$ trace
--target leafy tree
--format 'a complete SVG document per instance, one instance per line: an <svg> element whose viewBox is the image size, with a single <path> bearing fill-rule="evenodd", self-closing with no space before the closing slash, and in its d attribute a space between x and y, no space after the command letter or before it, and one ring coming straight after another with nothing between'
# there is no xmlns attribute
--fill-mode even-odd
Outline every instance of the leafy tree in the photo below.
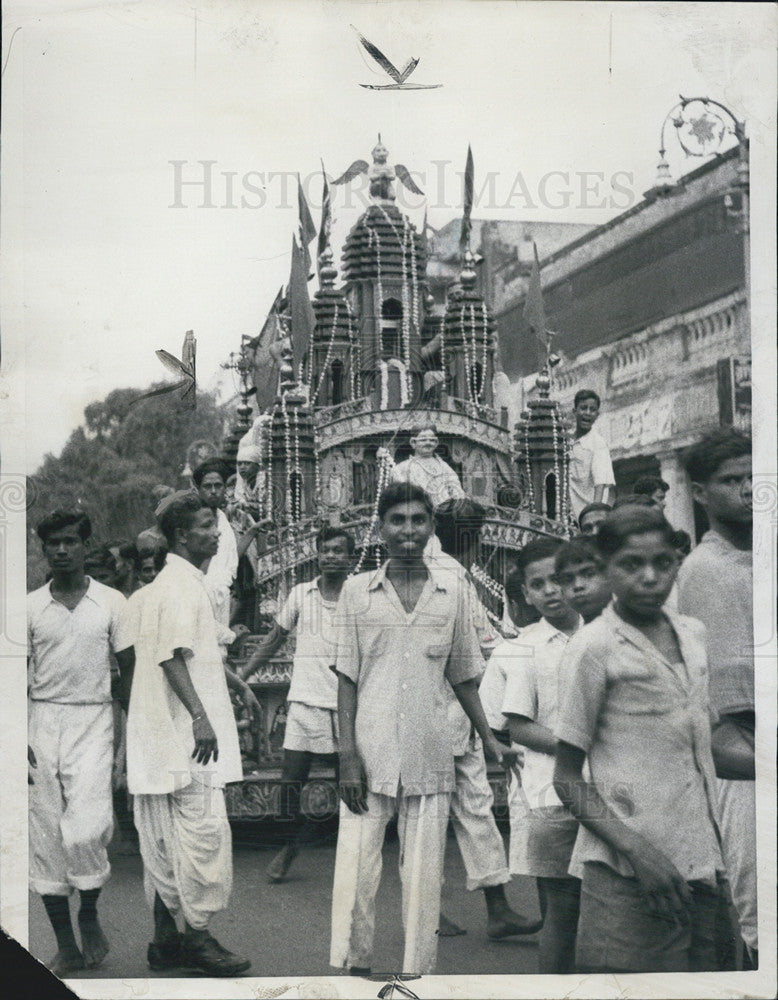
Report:
<svg viewBox="0 0 778 1000"><path fill-rule="evenodd" d="M46 514L57 507L75 507L88 511L93 527L92 546L119 540L133 541L139 532L153 523L152 488L159 483L179 488L188 486L188 477L184 476L188 447L195 441L209 441L219 450L225 432L228 415L211 394L198 392L196 409L183 408L173 394L160 395L132 404L140 393L132 389L115 389L102 401L87 405L84 414L84 424L73 431L59 456L48 454L28 484L28 589L42 585L47 568L34 527Z"/></svg>

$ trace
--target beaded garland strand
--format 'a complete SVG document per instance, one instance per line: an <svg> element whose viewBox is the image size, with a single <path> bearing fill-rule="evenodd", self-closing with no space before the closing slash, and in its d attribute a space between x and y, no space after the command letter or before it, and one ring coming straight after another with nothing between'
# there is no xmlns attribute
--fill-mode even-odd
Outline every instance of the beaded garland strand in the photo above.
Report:
<svg viewBox="0 0 778 1000"><path fill-rule="evenodd" d="M337 328L338 314L338 305L336 301L334 308L332 327L328 345L326 355L315 391L310 401L311 408L315 405L325 377L329 368Z"/></svg>
<svg viewBox="0 0 778 1000"><path fill-rule="evenodd" d="M393 458L387 452L382 455L379 464L377 488L370 521L365 538L365 543L357 563L350 575L354 575L361 572L370 540L378 523L378 507L381 496L388 482L391 471L395 464ZM377 558L380 566L380 552Z"/></svg>

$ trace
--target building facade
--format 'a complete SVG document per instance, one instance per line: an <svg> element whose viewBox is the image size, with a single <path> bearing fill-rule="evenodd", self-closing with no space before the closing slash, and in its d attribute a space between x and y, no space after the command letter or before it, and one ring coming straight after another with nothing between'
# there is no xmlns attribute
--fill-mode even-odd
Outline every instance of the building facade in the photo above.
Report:
<svg viewBox="0 0 778 1000"><path fill-rule="evenodd" d="M740 218L732 210L732 192L737 190L738 150L718 156L682 179L669 193L648 192L639 205L541 259L541 278L548 328L556 332L552 348L563 359L554 371L553 394L569 409L579 388L592 388L601 396L602 406L597 428L609 443L619 493L627 493L639 475L658 474L670 485L666 513L671 523L697 539L705 526L703 512L693 503L689 481L680 463L681 450L724 422L750 427L750 323L745 279L748 244ZM492 298L505 372L509 376L515 408L522 408L533 395L540 347L523 319L527 271L514 262L497 270Z"/></svg>

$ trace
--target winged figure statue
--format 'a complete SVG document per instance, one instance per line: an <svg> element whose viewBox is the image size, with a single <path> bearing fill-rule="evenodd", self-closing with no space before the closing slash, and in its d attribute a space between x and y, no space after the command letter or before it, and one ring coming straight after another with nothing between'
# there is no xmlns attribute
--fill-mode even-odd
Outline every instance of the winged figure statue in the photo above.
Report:
<svg viewBox="0 0 778 1000"><path fill-rule="evenodd" d="M409 171L402 163L392 166L387 163L388 151L382 143L379 135L378 142L372 151L372 166L364 160L357 160L337 179L332 182L336 185L349 183L361 174L367 174L370 184L370 191L371 197L378 201L391 202L395 200L393 182L397 179L410 191L415 194L423 195L422 191L413 180Z"/></svg>

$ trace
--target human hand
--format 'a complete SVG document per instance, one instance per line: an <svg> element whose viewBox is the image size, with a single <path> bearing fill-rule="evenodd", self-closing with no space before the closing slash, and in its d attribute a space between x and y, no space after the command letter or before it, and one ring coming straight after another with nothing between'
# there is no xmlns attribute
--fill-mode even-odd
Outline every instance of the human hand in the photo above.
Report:
<svg viewBox="0 0 778 1000"><path fill-rule="evenodd" d="M339 772L339 795L350 811L356 814L360 814L367 811L367 778L361 759L356 751L350 752L341 752L339 756L340 767Z"/></svg>
<svg viewBox="0 0 778 1000"><path fill-rule="evenodd" d="M657 916L685 925L689 923L692 898L690 889L680 873L672 863L663 853L641 838L641 844L633 851L629 853L628 858L638 880L648 911Z"/></svg>
<svg viewBox="0 0 778 1000"><path fill-rule="evenodd" d="M489 758L499 763L508 774L514 772L518 775L520 766L523 761L523 754L521 750L515 747L505 747L494 738L485 745L485 750Z"/></svg>
<svg viewBox="0 0 778 1000"><path fill-rule="evenodd" d="M195 745L192 756L197 763L207 764L213 758L214 762L218 761L218 747L216 735L206 715L203 714L194 718L192 722L192 726Z"/></svg>
<svg viewBox="0 0 778 1000"><path fill-rule="evenodd" d="M37 768L37 761L34 753L31 747L28 744L28 785L34 785L34 781L32 776L31 769Z"/></svg>

